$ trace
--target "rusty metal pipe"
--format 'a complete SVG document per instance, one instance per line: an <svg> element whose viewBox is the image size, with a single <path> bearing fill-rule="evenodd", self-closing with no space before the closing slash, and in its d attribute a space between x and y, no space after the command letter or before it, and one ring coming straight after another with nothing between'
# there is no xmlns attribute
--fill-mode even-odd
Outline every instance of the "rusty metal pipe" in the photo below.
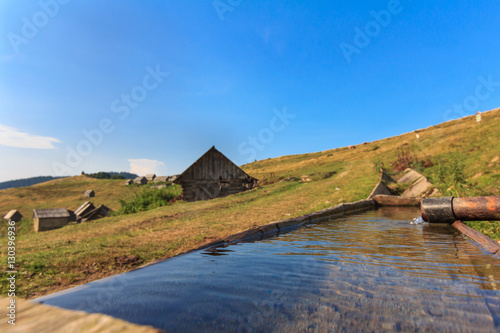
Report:
<svg viewBox="0 0 500 333"><path fill-rule="evenodd" d="M486 196L484 197L458 198L449 197L439 198L427 198L422 200L421 209L422 219L427 222L434 223L452 223L458 220L463 221L500 220L500 196Z"/></svg>

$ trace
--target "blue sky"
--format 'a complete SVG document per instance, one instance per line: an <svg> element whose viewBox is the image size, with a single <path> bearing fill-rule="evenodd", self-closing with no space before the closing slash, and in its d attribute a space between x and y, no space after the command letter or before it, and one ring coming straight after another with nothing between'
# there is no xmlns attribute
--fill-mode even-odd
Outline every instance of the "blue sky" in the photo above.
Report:
<svg viewBox="0 0 500 333"><path fill-rule="evenodd" d="M498 37L500 5L497 1L267 1L224 0L218 1L118 1L25 0L0 2L0 181L42 175L69 175L101 171L130 171L142 174L152 172L163 175L180 173L213 145L239 165L270 157L319 151L385 138L500 106L500 41Z"/></svg>

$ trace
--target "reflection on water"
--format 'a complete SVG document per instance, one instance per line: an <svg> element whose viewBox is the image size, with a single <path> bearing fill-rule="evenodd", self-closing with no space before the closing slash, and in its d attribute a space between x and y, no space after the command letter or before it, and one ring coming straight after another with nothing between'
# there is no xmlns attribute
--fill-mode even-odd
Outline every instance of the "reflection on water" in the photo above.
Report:
<svg viewBox="0 0 500 333"><path fill-rule="evenodd" d="M500 327L500 260L489 255L469 240L465 239L451 227L408 223L420 212L412 208L384 209L308 227L255 243L243 243L225 248L193 253L128 273L95 282L79 288L40 299L43 303L74 309L104 313L140 324L148 324L170 331L180 332L193 331L275 331L282 332L305 331L367 331L451 331L498 332Z"/></svg>

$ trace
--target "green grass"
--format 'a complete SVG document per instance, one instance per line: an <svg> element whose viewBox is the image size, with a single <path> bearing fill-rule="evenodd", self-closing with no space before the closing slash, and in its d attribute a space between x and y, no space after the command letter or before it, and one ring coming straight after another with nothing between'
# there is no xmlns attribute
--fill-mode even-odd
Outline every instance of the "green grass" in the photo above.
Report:
<svg viewBox="0 0 500 333"><path fill-rule="evenodd" d="M169 201L180 195L182 192L182 188L178 185L158 189L154 188L144 188L132 198L128 199L118 199L121 206L119 210L114 214L119 215L137 213L169 205Z"/></svg>
<svg viewBox="0 0 500 333"><path fill-rule="evenodd" d="M487 236L493 239L500 239L500 221L468 221L463 223L472 228L480 231Z"/></svg>

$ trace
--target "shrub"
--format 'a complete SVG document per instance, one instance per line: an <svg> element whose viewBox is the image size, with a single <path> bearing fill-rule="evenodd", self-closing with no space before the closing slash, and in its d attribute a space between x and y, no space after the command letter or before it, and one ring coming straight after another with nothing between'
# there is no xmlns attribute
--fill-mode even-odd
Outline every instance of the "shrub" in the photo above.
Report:
<svg viewBox="0 0 500 333"><path fill-rule="evenodd" d="M400 172L408 168L415 168L415 167L418 163L418 159L413 155L409 149L409 148L403 146L397 150L397 156L395 161L391 164L393 171L398 172Z"/></svg>
<svg viewBox="0 0 500 333"><path fill-rule="evenodd" d="M422 160L417 157L410 149L408 146L401 146L397 151L397 156L394 162L391 162L392 170L397 173L403 171L408 168L411 168L421 173L427 168L434 166L434 164L430 156L428 156Z"/></svg>
<svg viewBox="0 0 500 333"><path fill-rule="evenodd" d="M153 188L145 188L134 196L132 199L128 200L119 199L120 207L116 214L120 215L123 214L130 214L157 208L163 206L169 205L171 200L175 198L180 195L182 190L180 186L171 186L164 188L159 189Z"/></svg>

